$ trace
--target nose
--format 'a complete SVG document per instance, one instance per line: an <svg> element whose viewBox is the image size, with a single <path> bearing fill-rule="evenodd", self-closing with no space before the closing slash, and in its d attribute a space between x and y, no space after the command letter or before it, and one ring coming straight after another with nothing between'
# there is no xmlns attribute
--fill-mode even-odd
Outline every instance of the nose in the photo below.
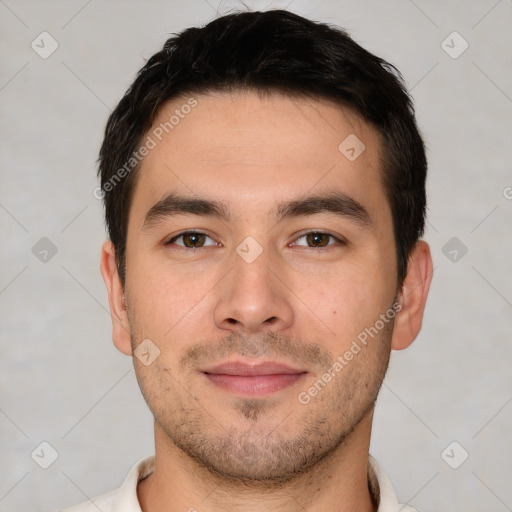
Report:
<svg viewBox="0 0 512 512"><path fill-rule="evenodd" d="M284 330L293 323L294 313L290 300L293 295L291 291L285 286L283 277L277 278L280 273L275 263L274 266L265 250L255 261L248 263L237 254L233 255L234 267L221 282L214 310L214 321L217 327L235 333L254 334L259 332L278 331Z"/></svg>

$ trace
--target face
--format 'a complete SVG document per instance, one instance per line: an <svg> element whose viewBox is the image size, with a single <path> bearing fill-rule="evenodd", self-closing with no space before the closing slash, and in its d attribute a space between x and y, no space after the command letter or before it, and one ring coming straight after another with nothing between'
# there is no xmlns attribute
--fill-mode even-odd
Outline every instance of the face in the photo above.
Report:
<svg viewBox="0 0 512 512"><path fill-rule="evenodd" d="M126 304L132 347L140 357L134 357L135 371L143 394L164 437L211 471L236 478L285 480L301 473L341 445L371 411L388 363L395 311L391 309L397 293L395 247L391 214L382 184L379 134L355 114L328 101L306 100L275 95L262 99L254 92L196 95L193 108L182 108L190 99L174 100L163 108L149 133L160 133L158 143L144 158L131 204L126 251ZM179 110L180 114L167 133L153 132Z"/></svg>

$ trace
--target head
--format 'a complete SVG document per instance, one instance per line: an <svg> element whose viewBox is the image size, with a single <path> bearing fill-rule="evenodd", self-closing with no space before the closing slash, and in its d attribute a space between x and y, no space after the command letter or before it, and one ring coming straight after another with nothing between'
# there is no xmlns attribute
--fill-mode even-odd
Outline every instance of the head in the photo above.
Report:
<svg viewBox="0 0 512 512"><path fill-rule="evenodd" d="M100 173L109 237L103 248L101 268L107 286L113 321L114 343L124 354L143 352L146 356L133 358L138 380L162 436L212 472L252 480L292 478L336 450L362 425L367 425L393 349L406 348L419 332L432 270L428 245L420 239L424 231L426 159L423 142L417 128L411 102L396 68L358 46L345 32L284 11L231 14L168 39L162 50L150 58L109 118L100 155ZM217 364L236 361L284 363L295 372L274 382L264 393L235 392L211 372Z"/></svg>

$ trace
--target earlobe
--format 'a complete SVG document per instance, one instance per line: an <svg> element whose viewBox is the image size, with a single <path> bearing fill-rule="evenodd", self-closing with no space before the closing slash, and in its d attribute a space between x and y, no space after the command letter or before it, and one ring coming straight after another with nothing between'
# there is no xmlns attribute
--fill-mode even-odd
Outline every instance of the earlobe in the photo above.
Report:
<svg viewBox="0 0 512 512"><path fill-rule="evenodd" d="M433 265L429 246L425 241L421 240L417 242L409 257L407 274L402 287L399 297L399 301L402 307L395 319L392 341L392 350L401 350L410 346L421 330L422 321L433 272Z"/></svg>
<svg viewBox="0 0 512 512"><path fill-rule="evenodd" d="M113 342L117 349L124 354L128 355L132 354L130 331L125 299L125 293L118 272L115 254L115 249L111 241L107 239L102 246L100 262L100 268L107 290L112 321L112 334Z"/></svg>

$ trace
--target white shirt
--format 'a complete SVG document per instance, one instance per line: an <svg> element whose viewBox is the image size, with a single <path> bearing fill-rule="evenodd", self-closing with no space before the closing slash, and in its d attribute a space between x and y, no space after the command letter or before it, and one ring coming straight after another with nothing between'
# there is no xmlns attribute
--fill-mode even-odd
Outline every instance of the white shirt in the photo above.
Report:
<svg viewBox="0 0 512 512"><path fill-rule="evenodd" d="M93 499L75 506L63 510L60 512L98 512L99 509L103 512L142 512L137 495L137 486L138 482L148 476L154 471L155 463L154 456L150 456L141 460L133 466L120 488L101 495ZM370 464L376 476L380 492L380 504L377 512L416 512L413 508L399 504L391 484L381 468L374 459L370 456Z"/></svg>

